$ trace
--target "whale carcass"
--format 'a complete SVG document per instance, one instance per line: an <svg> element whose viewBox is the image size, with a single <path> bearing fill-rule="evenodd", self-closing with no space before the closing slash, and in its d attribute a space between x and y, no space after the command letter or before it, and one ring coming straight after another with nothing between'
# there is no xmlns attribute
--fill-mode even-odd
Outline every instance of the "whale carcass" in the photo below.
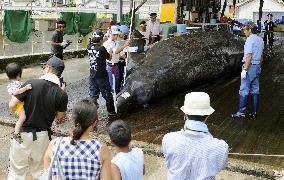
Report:
<svg viewBox="0 0 284 180"><path fill-rule="evenodd" d="M117 100L118 111L121 112L128 111L133 108L147 104L154 100L154 99L161 98L171 93L175 93L198 84L206 83L221 76L228 76L237 71L241 66L241 61L243 50L244 40L226 32L202 32L183 36L175 37L159 42L149 49L143 58L141 60L141 55L131 54L130 64L136 64L130 70L126 79L125 84L121 91L118 95Z"/></svg>

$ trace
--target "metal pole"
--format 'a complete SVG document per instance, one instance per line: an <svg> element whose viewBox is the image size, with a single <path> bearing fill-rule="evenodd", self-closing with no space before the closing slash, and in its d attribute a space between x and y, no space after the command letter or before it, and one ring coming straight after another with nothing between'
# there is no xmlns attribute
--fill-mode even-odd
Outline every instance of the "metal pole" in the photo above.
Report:
<svg viewBox="0 0 284 180"><path fill-rule="evenodd" d="M4 27L4 13L3 12L5 3L3 3L3 9L1 4L1 9L2 23L2 40L3 46L2 44L3 51L3 55L5 58L5 42Z"/></svg>
<svg viewBox="0 0 284 180"><path fill-rule="evenodd" d="M79 48L79 41L78 43L79 37L76 42L77 42L77 48L76 46L78 52ZM78 6L77 8L77 12L79 15L80 11L80 6ZM79 36L79 35L78 34L78 36Z"/></svg>
<svg viewBox="0 0 284 180"><path fill-rule="evenodd" d="M44 53L45 41L46 43L45 39L45 36L43 30L42 32L42 53Z"/></svg>
<svg viewBox="0 0 284 180"><path fill-rule="evenodd" d="M175 12L174 17L175 15L174 22L176 25L178 23L179 15L179 8L180 4L179 6L180 2L179 0L175 0Z"/></svg>
<svg viewBox="0 0 284 180"><path fill-rule="evenodd" d="M32 28L32 41L31 45L32 43L31 47L32 45L31 50L32 50L31 54L33 55L34 54L34 50L33 46L34 44L33 31L33 26ZM32 7L32 0L31 1L31 14L33 10ZM33 19L32 21L32 26L33 24ZM31 16L30 18L32 18ZM31 15L32 17L32 14Z"/></svg>
<svg viewBox="0 0 284 180"><path fill-rule="evenodd" d="M121 0L117 0L117 22L121 22L122 20L122 13L123 1Z"/></svg>
<svg viewBox="0 0 284 180"><path fill-rule="evenodd" d="M128 40L132 39L131 38L132 31L133 27L134 14L135 4L134 0L132 2L132 8L131 13L132 11L131 15L130 26L130 30ZM125 61L124 71L123 78L123 87L125 84L126 76L128 63L129 53L129 48L128 46L127 55Z"/></svg>

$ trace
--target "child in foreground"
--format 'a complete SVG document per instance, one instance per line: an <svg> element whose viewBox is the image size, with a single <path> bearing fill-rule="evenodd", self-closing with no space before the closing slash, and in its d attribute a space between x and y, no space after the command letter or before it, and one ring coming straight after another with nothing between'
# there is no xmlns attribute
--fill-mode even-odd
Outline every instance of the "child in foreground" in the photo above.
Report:
<svg viewBox="0 0 284 180"><path fill-rule="evenodd" d="M27 84L26 86L22 87L23 83L21 82L22 70L21 66L15 63L11 63L6 66L6 73L9 79L9 84L8 82L7 88L9 95L13 96L12 97L18 94L20 94L32 89L32 88L31 84ZM26 119L25 111L23 105L24 107L24 103L22 102L20 103L18 103L14 112L19 118L17 122L16 121L15 130L13 136L14 139L20 143L22 143L21 135L20 134L20 130L22 126Z"/></svg>
<svg viewBox="0 0 284 180"><path fill-rule="evenodd" d="M116 146L118 153L111 161L111 167L112 175L115 180L142 180L145 173L144 160L144 156L143 151L139 148L130 148L129 146L131 139L131 130L129 126L126 122L121 120L116 120L118 121L115 121L109 126L108 131L111 140L114 145Z"/></svg>

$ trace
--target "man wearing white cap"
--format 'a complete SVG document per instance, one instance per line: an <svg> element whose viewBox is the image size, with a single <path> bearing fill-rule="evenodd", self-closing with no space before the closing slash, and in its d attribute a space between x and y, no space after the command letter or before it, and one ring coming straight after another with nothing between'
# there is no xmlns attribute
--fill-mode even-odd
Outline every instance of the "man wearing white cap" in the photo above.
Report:
<svg viewBox="0 0 284 180"><path fill-rule="evenodd" d="M185 121L184 128L176 132L167 133L164 137L162 143L162 147L168 170L168 180L191 180L214 179L215 177L226 165L228 153L228 144L224 141L213 137L210 133L206 124L205 123L210 115L215 111L210 105L210 99L208 94L203 92L194 92L186 94L184 104L181 108L185 115Z"/></svg>
<svg viewBox="0 0 284 180"><path fill-rule="evenodd" d="M109 39L103 43L103 45L106 49L110 55L110 60L107 60L107 67L106 67L108 74L109 80L110 86L111 84L112 90L114 87L116 92L117 94L119 91L119 68L118 64L119 60L120 52L129 45L129 41L125 41L125 42L121 47L117 41L119 32L118 28L114 27L112 27L111 30L111 34ZM114 63L114 69L115 83L115 87L114 86L113 88L112 69L112 63Z"/></svg>

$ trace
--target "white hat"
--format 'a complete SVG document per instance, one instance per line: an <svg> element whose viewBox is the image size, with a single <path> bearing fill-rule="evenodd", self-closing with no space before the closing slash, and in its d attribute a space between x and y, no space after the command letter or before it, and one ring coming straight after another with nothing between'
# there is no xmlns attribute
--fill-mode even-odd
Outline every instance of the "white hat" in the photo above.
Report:
<svg viewBox="0 0 284 180"><path fill-rule="evenodd" d="M181 109L185 114L190 115L197 115L201 116L208 115L212 114L215 110L210 106L210 98L208 94L204 92L193 92L186 94L184 104L181 108Z"/></svg>
<svg viewBox="0 0 284 180"><path fill-rule="evenodd" d="M112 35L117 34L119 34L119 30L117 26L111 26L111 31L110 31Z"/></svg>

